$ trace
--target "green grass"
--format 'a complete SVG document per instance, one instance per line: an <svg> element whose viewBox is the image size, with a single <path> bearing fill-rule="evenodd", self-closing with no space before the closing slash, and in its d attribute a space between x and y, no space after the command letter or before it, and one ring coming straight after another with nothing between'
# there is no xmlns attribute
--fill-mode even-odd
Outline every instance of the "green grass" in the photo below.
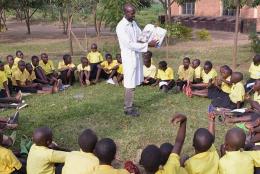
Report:
<svg viewBox="0 0 260 174"><path fill-rule="evenodd" d="M137 150L143 148L149 144L155 144L159 145L164 142L173 142L176 134L177 127L173 127L169 122L170 119L175 112L180 112L186 114L188 118L187 134L183 154L187 154L191 155L193 153L192 142L193 133L198 128L203 127L207 127L207 107L211 101L207 99L195 97L191 99L186 97L182 94L164 94L159 92L158 88L146 87L140 87L136 89L135 104L140 107L141 117L137 118L130 118L123 115L123 87L116 87L103 83L85 88L82 88L77 84L72 88L54 95L36 95L24 97L29 106L21 111L21 115L20 124L18 130L18 140L15 146L19 147L19 137L24 134L31 137L33 129L40 126L46 125L52 128L54 132L55 141L62 146L72 149L78 150L77 139L78 134L85 128L90 128L97 132L99 137L109 137L114 139L118 145L118 155L121 160L134 159L136 155ZM167 60L170 66L176 70L181 63L184 56L188 55L192 58L200 58L202 61L207 60L212 60L216 66L227 64L231 64L232 51L231 47L206 48L201 49L196 47L197 42L189 42L189 47L181 49L177 49L178 45L170 48L168 60L165 57L165 48L159 49L153 49L154 55L154 60L157 64L161 59ZM68 52L68 48L64 41L46 42L29 42L23 43L0 44L0 56L4 58L7 54L14 53L18 49L23 50L28 60L31 55L38 54L43 51L50 53L52 58L58 59L64 53ZM246 72L250 62L250 57L252 54L248 46L239 46L239 57L238 62L242 65L237 69ZM228 127L217 123L216 144L217 148L223 141L223 137ZM15 110L8 110L1 113L1 115L11 115ZM100 49L105 50L116 46L101 45ZM74 58L78 63L80 53L76 49L77 54ZM82 99L75 99L75 95L83 95ZM205 43L211 44L211 41Z"/></svg>

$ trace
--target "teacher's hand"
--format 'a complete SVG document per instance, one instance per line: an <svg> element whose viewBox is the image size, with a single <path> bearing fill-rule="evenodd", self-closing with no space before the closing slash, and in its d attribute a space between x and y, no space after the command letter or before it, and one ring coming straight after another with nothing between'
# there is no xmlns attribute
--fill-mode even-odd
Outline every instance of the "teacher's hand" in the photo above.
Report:
<svg viewBox="0 0 260 174"><path fill-rule="evenodd" d="M149 42L148 45L150 47L156 47L158 43L158 41L157 40L153 40Z"/></svg>

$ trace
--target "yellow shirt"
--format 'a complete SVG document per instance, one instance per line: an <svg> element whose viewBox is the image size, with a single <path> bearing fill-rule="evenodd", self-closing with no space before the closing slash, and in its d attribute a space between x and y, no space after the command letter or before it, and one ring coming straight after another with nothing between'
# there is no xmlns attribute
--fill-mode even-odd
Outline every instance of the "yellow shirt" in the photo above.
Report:
<svg viewBox="0 0 260 174"><path fill-rule="evenodd" d="M230 94L229 95L230 100L234 103L236 103L240 101L241 102L245 101L244 100L245 95L245 91L244 86L242 82L238 82L238 83L232 85Z"/></svg>
<svg viewBox="0 0 260 174"><path fill-rule="evenodd" d="M201 153L197 154L189 159L185 162L185 167L186 171L190 174L218 174L219 155L218 154L216 149L214 145L212 145L212 147L206 152Z"/></svg>
<svg viewBox="0 0 260 174"><path fill-rule="evenodd" d="M76 67L73 63L66 65L65 65L64 61L60 61L58 64L58 70L64 70L68 68L75 68Z"/></svg>
<svg viewBox="0 0 260 174"><path fill-rule="evenodd" d="M101 64L102 67L107 69L109 70L105 73L111 73L113 68L118 65L117 60L113 60L112 63L108 64L108 61L103 61Z"/></svg>
<svg viewBox="0 0 260 174"><path fill-rule="evenodd" d="M35 80L36 78L35 72L33 70L31 74L29 73L28 79L27 80L31 82Z"/></svg>
<svg viewBox="0 0 260 174"><path fill-rule="evenodd" d="M93 174L130 174L127 170L123 169L115 169L111 166L107 165L99 165L95 170Z"/></svg>
<svg viewBox="0 0 260 174"><path fill-rule="evenodd" d="M27 174L55 174L55 163L64 163L67 153L68 152L56 151L43 146L36 146L34 143L31 148L28 155L27 162Z"/></svg>
<svg viewBox="0 0 260 174"><path fill-rule="evenodd" d="M179 65L178 74L180 80L181 80L193 82L194 70L190 65L189 68L186 70L185 70L183 65L181 65L180 67Z"/></svg>
<svg viewBox="0 0 260 174"><path fill-rule="evenodd" d="M123 65L121 64L119 64L119 66L117 70L118 75L119 74L123 74Z"/></svg>
<svg viewBox="0 0 260 174"><path fill-rule="evenodd" d="M47 60L49 61L45 64L42 60L39 62L39 66L42 67L42 68L44 71L46 75L48 75L52 73L53 73L53 72L55 69L53 62L51 60Z"/></svg>
<svg viewBox="0 0 260 174"><path fill-rule="evenodd" d="M256 66L255 66L253 62L252 62L249 69L250 77L250 78L255 79L260 79L260 65Z"/></svg>
<svg viewBox="0 0 260 174"><path fill-rule="evenodd" d="M253 174L254 172L254 167L260 167L260 151L242 151L244 152L238 151L234 151L230 152L226 152L226 154L220 159L219 164L219 174Z"/></svg>
<svg viewBox="0 0 260 174"><path fill-rule="evenodd" d="M83 68L82 64L80 64L77 66L77 70L78 72L83 71L91 71L91 69L90 65L86 66Z"/></svg>
<svg viewBox="0 0 260 174"><path fill-rule="evenodd" d="M203 83L209 83L210 79L215 79L213 78L217 77L217 73L215 69L212 68L210 72L209 72L207 75L203 69L202 74L202 79Z"/></svg>
<svg viewBox="0 0 260 174"><path fill-rule="evenodd" d="M202 76L202 70L201 66L198 66L198 67L194 69L194 79L200 79Z"/></svg>
<svg viewBox="0 0 260 174"><path fill-rule="evenodd" d="M260 105L260 96L258 92L255 92L253 98L253 100L259 103Z"/></svg>
<svg viewBox="0 0 260 174"><path fill-rule="evenodd" d="M7 63L5 66L4 64L4 70L8 78L11 78L12 77L12 73L18 68L13 65L11 69L10 67Z"/></svg>
<svg viewBox="0 0 260 174"><path fill-rule="evenodd" d="M1 146L0 147L0 173L3 174L10 174L14 171L16 170L14 169L19 170L22 166L22 164L20 162L15 156L12 151Z"/></svg>
<svg viewBox="0 0 260 174"><path fill-rule="evenodd" d="M231 86L224 82L222 82L221 85L221 90L226 93L230 94L231 90ZM230 81L231 77L230 75L226 80L226 81Z"/></svg>
<svg viewBox="0 0 260 174"><path fill-rule="evenodd" d="M20 59L22 58L16 57L14 59L14 64L17 68L18 64L18 62L23 59Z"/></svg>
<svg viewBox="0 0 260 174"><path fill-rule="evenodd" d="M156 77L156 73L157 69L156 69L155 65L151 64L151 66L149 67L145 67L147 66L143 65L143 73L144 77L148 77L155 78Z"/></svg>
<svg viewBox="0 0 260 174"><path fill-rule="evenodd" d="M65 160L65 164L62 170L62 174L74 174L72 173L79 174L93 174L95 167L99 166L99 162L98 158L91 153L86 153L82 151L73 151L68 154Z"/></svg>
<svg viewBox="0 0 260 174"><path fill-rule="evenodd" d="M5 72L4 71L0 71L0 90L4 89L4 82L7 82L8 84L8 80Z"/></svg>
<svg viewBox="0 0 260 174"><path fill-rule="evenodd" d="M163 81L166 80L173 80L174 78L174 72L172 68L168 67L165 71L158 69L157 76L157 78Z"/></svg>
<svg viewBox="0 0 260 174"><path fill-rule="evenodd" d="M25 69L22 73L20 69L17 69L12 75L12 84L13 86L17 86L17 82L16 82L17 80L21 82L20 83L21 85L25 85L27 80L29 77L30 76L27 70Z"/></svg>
<svg viewBox="0 0 260 174"><path fill-rule="evenodd" d="M104 60L102 54L99 52L98 51L94 52L93 53L92 51L87 54L87 59L88 59L90 63L99 63L103 61Z"/></svg>
<svg viewBox="0 0 260 174"><path fill-rule="evenodd" d="M173 153L169 156L169 158L166 164L158 170L155 174L180 174L180 171L184 172L182 168L181 170L180 163L180 158L177 154Z"/></svg>

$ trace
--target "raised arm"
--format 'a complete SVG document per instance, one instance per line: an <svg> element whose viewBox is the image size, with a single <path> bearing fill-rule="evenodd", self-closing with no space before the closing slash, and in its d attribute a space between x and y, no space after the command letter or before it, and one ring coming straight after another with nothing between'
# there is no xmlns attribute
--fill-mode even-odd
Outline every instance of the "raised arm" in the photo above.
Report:
<svg viewBox="0 0 260 174"><path fill-rule="evenodd" d="M215 140L215 115L212 111L211 113L208 113L208 119L209 121L208 128L209 131L213 136Z"/></svg>
<svg viewBox="0 0 260 174"><path fill-rule="evenodd" d="M180 124L177 134L177 136L175 140L175 144L173 149L172 152L177 154L180 155L185 139L186 135L186 125L187 119L185 115L181 114L176 114L172 119L171 123L172 122L174 124L178 124L178 123Z"/></svg>

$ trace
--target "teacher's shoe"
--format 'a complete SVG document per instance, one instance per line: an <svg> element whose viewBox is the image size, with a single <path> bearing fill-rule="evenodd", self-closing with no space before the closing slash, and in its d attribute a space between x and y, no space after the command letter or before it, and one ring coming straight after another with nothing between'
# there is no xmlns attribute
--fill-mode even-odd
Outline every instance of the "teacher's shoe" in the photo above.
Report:
<svg viewBox="0 0 260 174"><path fill-rule="evenodd" d="M140 114L136 108L130 108L132 109L128 109L124 111L125 115L128 116L136 117L140 116Z"/></svg>

